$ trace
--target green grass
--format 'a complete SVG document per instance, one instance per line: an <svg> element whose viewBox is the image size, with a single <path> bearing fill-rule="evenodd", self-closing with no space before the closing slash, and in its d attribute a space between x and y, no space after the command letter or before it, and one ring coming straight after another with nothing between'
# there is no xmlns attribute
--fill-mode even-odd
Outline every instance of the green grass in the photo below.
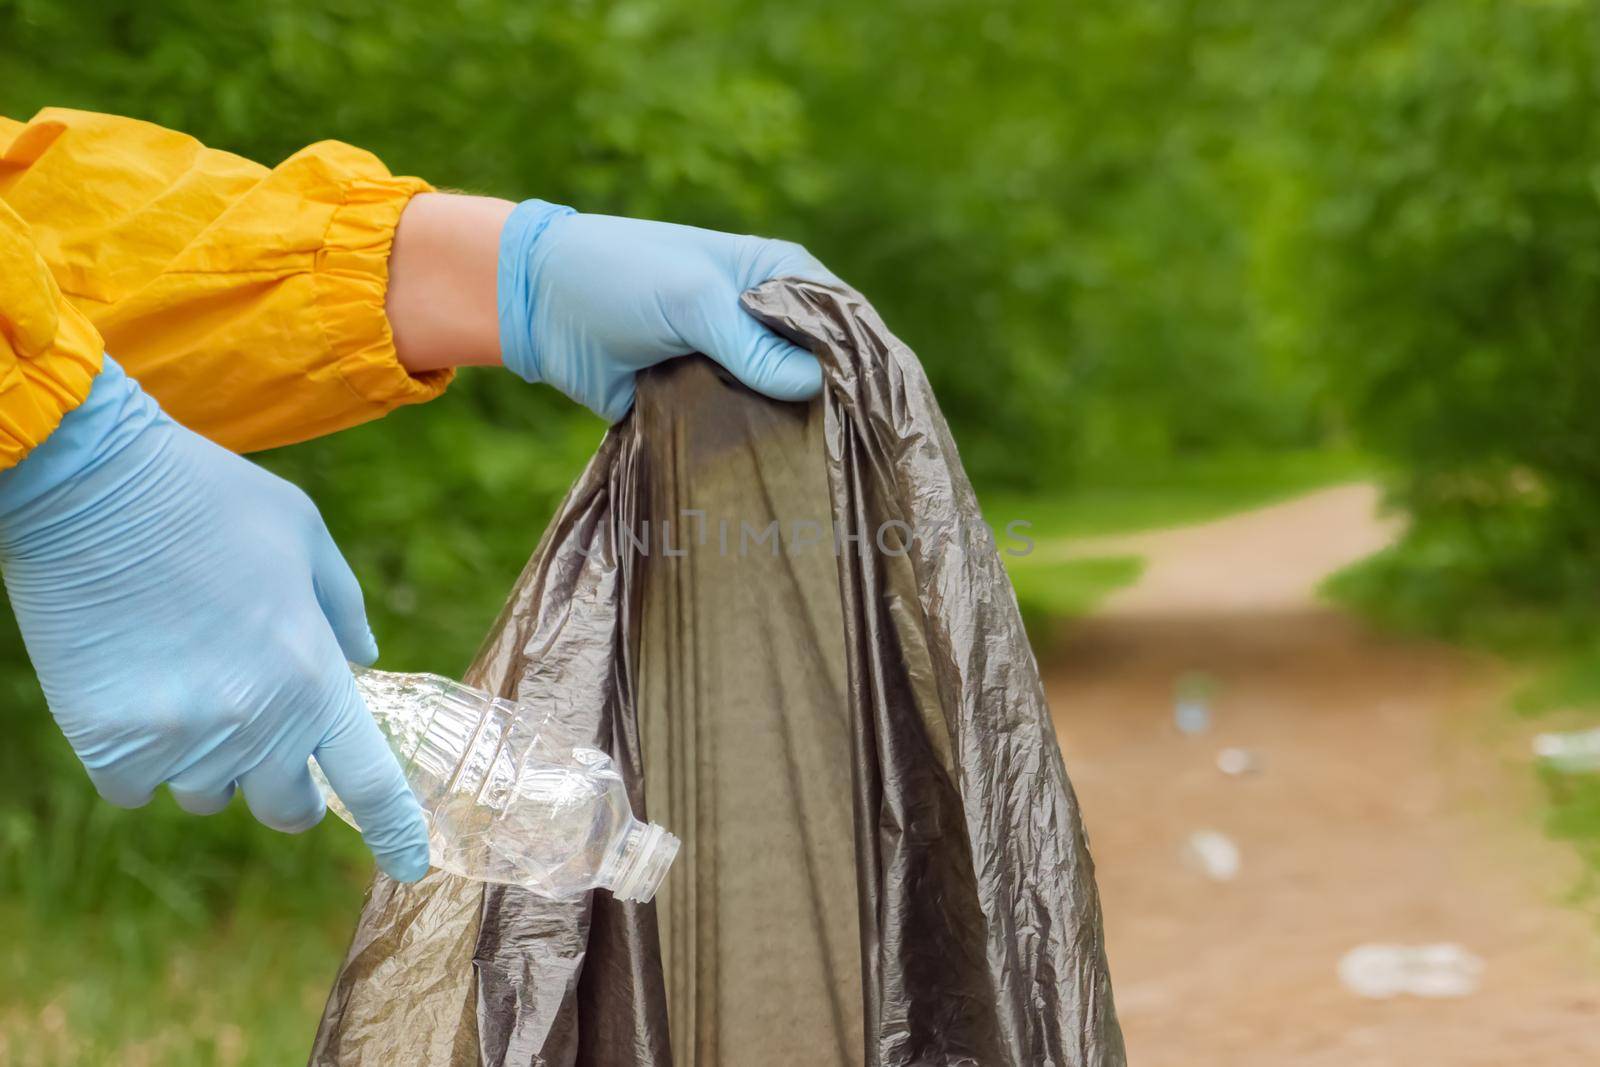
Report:
<svg viewBox="0 0 1600 1067"><path fill-rule="evenodd" d="M1526 717L1552 717L1552 730L1581 730L1600 726L1600 652L1588 641L1582 649L1567 646L1538 653L1523 651L1517 659L1529 676L1512 694L1511 705L1513 712ZM1574 901L1592 908L1600 899L1600 774L1564 771L1542 764L1534 765L1543 790L1544 804L1542 815L1545 830L1551 837L1569 843L1583 863L1583 873L1571 892Z"/></svg>
<svg viewBox="0 0 1600 1067"><path fill-rule="evenodd" d="M0 668L0 701L6 707L7 744L0 747L0 977L0 1063L8 1067L267 1067L304 1062L322 1006L352 931L372 864L356 832L331 817L302 836L279 835L255 823L239 798L223 813L201 819L182 812L163 791L142 810L120 810L101 802L49 716L25 662Z"/></svg>
<svg viewBox="0 0 1600 1067"><path fill-rule="evenodd" d="M360 889L345 882L313 910L287 909L269 900L240 906L212 923L194 924L173 920L159 912L143 914L124 911L109 917L87 917L43 931L27 931L28 915L24 909L0 909L0 925L24 933L8 942L0 969L0 1062L19 1067L63 1067L93 1064L162 1067L238 1067L305 1062L316 1020L328 992L360 901Z"/></svg>
<svg viewBox="0 0 1600 1067"><path fill-rule="evenodd" d="M238 801L223 814L201 820L185 815L164 795L139 812L114 810L62 773L31 817L12 807L5 812L3 856L8 893L0 901L0 927L8 931L0 962L0 1062L15 1067L59 1067L106 1064L160 1067L253 1067L305 1061L318 1015L347 942L371 868L355 832L333 819L297 838L275 835L254 823Z"/></svg>
<svg viewBox="0 0 1600 1067"><path fill-rule="evenodd" d="M1344 451L1296 451L1271 454L1246 454L1214 456L1152 470L1119 472L1091 480L1079 487L1056 493L979 492L986 519L999 530L1015 519L1030 523L1027 534L1038 542L1124 533L1201 522L1281 500L1315 488L1373 476L1372 460Z"/></svg>
<svg viewBox="0 0 1600 1067"><path fill-rule="evenodd" d="M1600 897L1600 775L1564 773L1545 766L1537 770L1546 795L1545 827L1550 836L1568 842L1583 861L1584 871L1573 891L1574 900L1589 903Z"/></svg>
<svg viewBox="0 0 1600 1067"><path fill-rule="evenodd" d="M1033 644L1041 655L1059 636L1065 623L1090 613L1107 595L1138 580L1145 563L1135 555L1065 558L1050 550L1074 539L1124 534L1207 521L1247 509L1267 505L1319 487L1371 476L1372 463L1352 453L1323 451L1210 457L1159 470L1118 473L1066 491L1048 494L982 493L985 519L997 530L997 540ZM1014 521L1027 525L1009 528Z"/></svg>
<svg viewBox="0 0 1600 1067"><path fill-rule="evenodd" d="M1144 561L1135 555L1047 561L1031 565L1027 558L1005 560L1031 642L1040 656L1044 656L1061 634L1064 624L1089 614L1108 595L1137 581L1144 568Z"/></svg>
<svg viewBox="0 0 1600 1067"><path fill-rule="evenodd" d="M1580 730L1600 725L1600 654L1591 649L1583 652L1573 651L1542 657L1527 665L1532 667L1531 678L1512 695L1512 709L1520 715L1538 717L1559 715L1551 729ZM1535 766L1544 794L1543 823L1549 836L1570 843L1584 864L1584 873L1573 890L1574 900L1590 905L1600 899L1600 774L1567 772L1540 764Z"/></svg>

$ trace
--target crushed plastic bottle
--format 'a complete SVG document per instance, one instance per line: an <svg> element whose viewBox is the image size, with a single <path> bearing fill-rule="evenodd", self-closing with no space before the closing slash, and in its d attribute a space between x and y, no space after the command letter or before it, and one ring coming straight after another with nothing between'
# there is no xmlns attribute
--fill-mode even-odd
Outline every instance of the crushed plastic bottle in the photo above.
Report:
<svg viewBox="0 0 1600 1067"><path fill-rule="evenodd" d="M1385 1000L1402 994L1428 998L1466 997L1477 989L1484 967L1484 961L1457 943L1443 942L1417 946L1377 943L1360 945L1348 951L1339 961L1338 974L1345 987L1360 996Z"/></svg>
<svg viewBox="0 0 1600 1067"><path fill-rule="evenodd" d="M431 865L466 878L522 886L548 897L565 897L604 887L623 900L650 901L679 851L679 840L661 827L635 819L620 775L607 754L590 747L560 746L540 731L543 717L517 704L436 675L394 673L354 667L357 687L395 752L429 823ZM312 760L311 771L331 810L349 824L357 825Z"/></svg>
<svg viewBox="0 0 1600 1067"><path fill-rule="evenodd" d="M1586 730L1561 733L1539 733L1533 740L1532 746L1534 754L1540 759L1556 769L1568 773L1582 773L1600 771L1600 727Z"/></svg>

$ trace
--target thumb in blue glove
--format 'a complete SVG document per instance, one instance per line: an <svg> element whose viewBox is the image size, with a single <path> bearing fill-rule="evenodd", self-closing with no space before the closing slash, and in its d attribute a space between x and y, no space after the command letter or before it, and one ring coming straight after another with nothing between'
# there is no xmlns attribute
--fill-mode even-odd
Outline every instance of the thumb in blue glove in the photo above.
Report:
<svg viewBox="0 0 1600 1067"><path fill-rule="evenodd" d="M428 864L427 827L394 757L356 690L345 660L369 663L377 657L358 582L334 544L312 502L299 489L173 422L109 357L86 399L21 465L0 474L0 566L29 654L57 722L102 796L118 806L142 806L162 783L188 812L220 811L237 787L259 822L294 833L318 823L326 807L306 767L312 755L359 824L381 868L405 882L420 878Z"/></svg>
<svg viewBox="0 0 1600 1067"><path fill-rule="evenodd" d="M612 422L621 418L632 405L636 372L661 361L701 351L754 390L781 400L805 400L819 393L822 373L815 358L754 320L739 304L740 293L772 278L793 277L842 286L842 282L797 244L671 224L576 212L569 208L531 199L515 208L501 232L498 283L501 358L507 367L529 382L547 382Z"/></svg>

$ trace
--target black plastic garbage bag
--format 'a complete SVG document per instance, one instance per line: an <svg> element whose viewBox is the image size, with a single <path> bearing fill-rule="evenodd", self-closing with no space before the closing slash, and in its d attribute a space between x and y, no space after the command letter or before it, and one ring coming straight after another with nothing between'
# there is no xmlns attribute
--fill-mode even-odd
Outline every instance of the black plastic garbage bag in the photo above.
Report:
<svg viewBox="0 0 1600 1067"><path fill-rule="evenodd" d="M1122 1065L1088 843L1011 589L919 362L856 293L782 281L745 295L746 306L765 323L821 355L825 397L807 406L758 398L701 358L669 362L642 377L634 412L610 432L544 536L467 679L539 710L552 729L609 750L630 783L635 810L681 835L684 851L652 905L620 903L604 892L562 903L435 873L413 887L376 879L315 1040L313 1065L639 1064Z"/></svg>

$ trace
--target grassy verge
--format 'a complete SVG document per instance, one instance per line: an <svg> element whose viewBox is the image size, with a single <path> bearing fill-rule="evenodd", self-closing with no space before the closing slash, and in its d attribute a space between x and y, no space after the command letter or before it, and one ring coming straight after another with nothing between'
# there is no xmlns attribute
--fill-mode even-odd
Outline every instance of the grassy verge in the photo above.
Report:
<svg viewBox="0 0 1600 1067"><path fill-rule="evenodd" d="M347 887L329 905L301 915L268 903L240 907L224 918L196 926L153 914L88 917L52 930L45 945L38 933L25 933L8 945L0 972L0 1062L20 1067L115 1064L121 1067L250 1067L303 1062L361 896ZM27 912L11 908L0 915L7 928L26 931ZM165 937L165 947L150 944Z"/></svg>
<svg viewBox="0 0 1600 1067"><path fill-rule="evenodd" d="M1033 494L998 491L980 494L987 519L999 530L1015 519L1029 523L1027 534L1037 542L1127 533L1206 521L1239 511L1269 504L1312 489L1372 476L1372 460L1341 450L1210 456L1163 468L1117 472L1061 493Z"/></svg>
<svg viewBox="0 0 1600 1067"><path fill-rule="evenodd" d="M203 821L184 814L164 795L137 813L113 809L63 775L29 822L10 810L1 855L12 890L0 902L0 927L8 932L0 958L0 1063L22 1067L113 1064L125 1067L250 1067L303 1062L368 878L370 865L355 833L333 820L304 835L287 839L258 826L239 805Z"/></svg>
<svg viewBox="0 0 1600 1067"><path fill-rule="evenodd" d="M1144 568L1144 560L1136 556L1113 556L1051 561L1030 566L1026 558L1007 560L1006 564L1030 640L1041 658L1072 620L1086 616L1108 595L1137 581Z"/></svg>
<svg viewBox="0 0 1600 1067"><path fill-rule="evenodd" d="M1038 549L1074 539L1122 534L1207 521L1246 509L1267 505L1316 488L1371 475L1371 462L1351 453L1322 451L1211 457L1162 469L1121 473L1064 492L1048 494L983 493L986 520L993 526L1032 641L1039 652L1058 638L1065 624L1090 613L1107 595L1138 580L1144 560L1128 555L1063 559Z"/></svg>
<svg viewBox="0 0 1600 1067"><path fill-rule="evenodd" d="M1546 579L1547 565L1532 557L1510 567L1486 553L1469 532L1445 526L1412 533L1391 548L1332 577L1323 592L1390 632L1445 640L1458 645L1489 651L1516 665L1525 680L1511 693L1509 710L1520 716L1549 719L1549 730L1569 730L1600 726L1600 602L1593 602L1591 582L1581 577ZM1589 902L1600 896L1600 774L1566 772L1535 764L1545 797L1543 820L1548 835L1572 844L1588 871L1574 893Z"/></svg>

